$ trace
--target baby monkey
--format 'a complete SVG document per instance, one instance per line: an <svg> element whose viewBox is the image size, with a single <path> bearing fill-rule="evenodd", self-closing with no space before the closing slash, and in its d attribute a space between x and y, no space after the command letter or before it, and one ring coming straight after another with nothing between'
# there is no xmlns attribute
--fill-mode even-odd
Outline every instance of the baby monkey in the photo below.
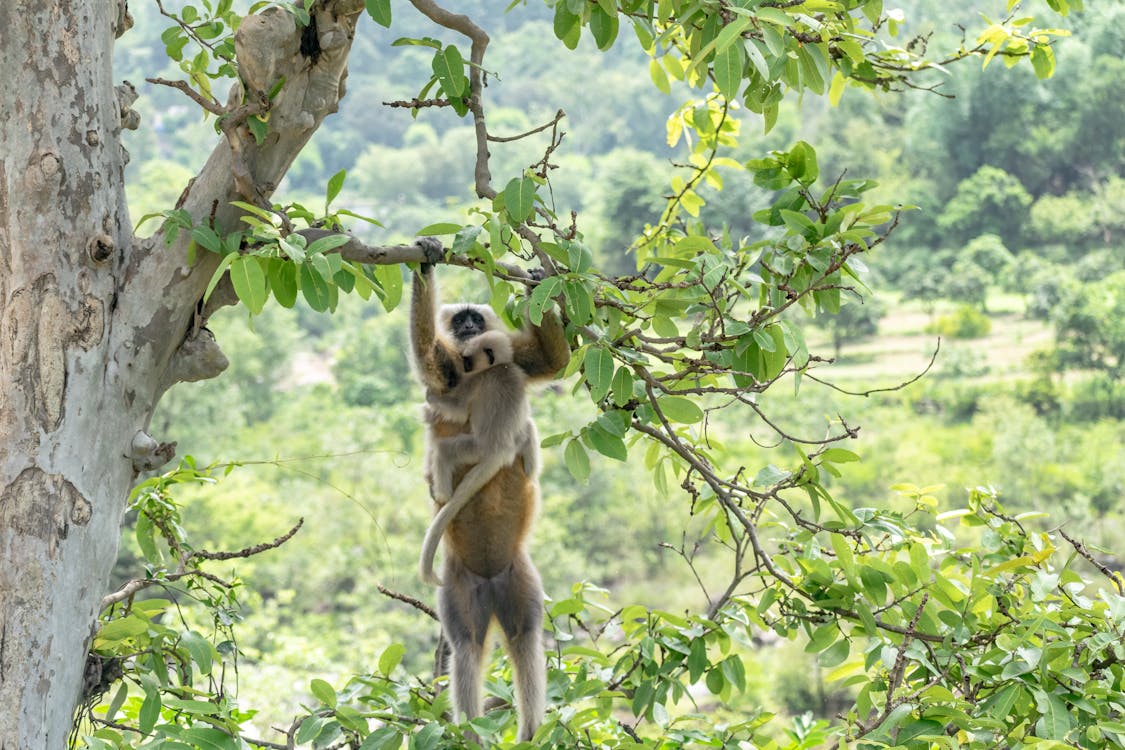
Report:
<svg viewBox="0 0 1125 750"><path fill-rule="evenodd" d="M455 312L443 309L443 318L449 317L448 330L464 331L465 325L458 325L458 315L473 313L481 317L484 332L470 336L458 346L464 374L456 389L443 393L427 392L427 422L467 423L470 431L448 436L435 437L430 441L427 463L433 499L441 507L428 528L422 547L420 574L427 583L442 585L433 570L433 561L439 544L449 524L465 506L503 468L521 459L524 474L534 481L539 465L538 436L527 399L527 378L522 369L513 362L513 350L509 334L498 327L501 323L487 306L465 305ZM470 466L457 486L453 487L455 473Z"/></svg>

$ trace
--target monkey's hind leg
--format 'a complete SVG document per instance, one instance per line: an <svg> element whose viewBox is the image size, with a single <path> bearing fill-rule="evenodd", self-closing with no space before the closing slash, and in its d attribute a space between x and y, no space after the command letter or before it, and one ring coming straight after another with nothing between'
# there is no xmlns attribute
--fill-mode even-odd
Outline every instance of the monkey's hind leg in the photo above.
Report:
<svg viewBox="0 0 1125 750"><path fill-rule="evenodd" d="M507 573L495 579L496 613L505 637L506 646L512 665L519 725L517 741L531 741L544 716L546 696L546 665L542 639L544 606L544 595L539 575L526 551L521 551L516 557Z"/></svg>
<svg viewBox="0 0 1125 750"><path fill-rule="evenodd" d="M482 663L491 613L487 602L481 598L484 591L483 580L466 569L454 555L447 555L442 573L444 585L438 590L438 608L443 631L452 649L452 666L450 670L450 689L458 721L466 721L483 714L482 684Z"/></svg>

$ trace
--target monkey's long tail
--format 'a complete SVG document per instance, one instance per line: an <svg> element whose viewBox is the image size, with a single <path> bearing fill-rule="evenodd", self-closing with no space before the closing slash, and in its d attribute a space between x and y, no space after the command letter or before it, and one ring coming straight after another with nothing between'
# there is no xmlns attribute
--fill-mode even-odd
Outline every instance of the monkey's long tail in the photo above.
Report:
<svg viewBox="0 0 1125 750"><path fill-rule="evenodd" d="M509 455L494 455L480 462L467 472L455 489L449 501L438 511L427 530L423 543L419 566L419 574L423 581L429 584L439 586L443 585L441 579L434 573L433 566L437 548L448 526L464 506L505 466L513 462L514 457Z"/></svg>

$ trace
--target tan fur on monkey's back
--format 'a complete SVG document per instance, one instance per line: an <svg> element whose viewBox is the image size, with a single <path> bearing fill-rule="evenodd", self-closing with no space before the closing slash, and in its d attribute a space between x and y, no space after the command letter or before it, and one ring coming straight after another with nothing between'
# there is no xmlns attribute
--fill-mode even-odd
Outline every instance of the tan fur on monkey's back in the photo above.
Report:
<svg viewBox="0 0 1125 750"><path fill-rule="evenodd" d="M461 510L450 522L444 537L447 548L444 556L446 565L459 560L472 573L485 578L492 578L505 570L512 562L526 538L537 511L537 485L526 474L521 460L517 458L512 465L502 468ZM467 425L439 421L430 425L435 438L449 437L469 430ZM471 467L464 467L454 474L454 486L459 485L464 475Z"/></svg>

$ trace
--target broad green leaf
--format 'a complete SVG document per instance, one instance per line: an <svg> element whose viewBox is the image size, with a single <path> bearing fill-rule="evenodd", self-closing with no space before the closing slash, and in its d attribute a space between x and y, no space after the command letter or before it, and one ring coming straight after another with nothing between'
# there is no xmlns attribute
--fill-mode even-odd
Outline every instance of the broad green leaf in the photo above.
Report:
<svg viewBox="0 0 1125 750"><path fill-rule="evenodd" d="M815 150L807 142L799 141L789 152L787 164L787 171L798 181L805 185L810 185L818 179L819 172Z"/></svg>
<svg viewBox="0 0 1125 750"><path fill-rule="evenodd" d="M580 482L584 483L588 480L590 472L589 458L586 450L576 438L568 442L564 452L564 458L566 466L573 477Z"/></svg>
<svg viewBox="0 0 1125 750"><path fill-rule="evenodd" d="M382 290L381 301L386 311L390 311L396 308L402 299L403 285L402 268L398 265L391 264L387 265L377 265L373 271L375 278L379 283Z"/></svg>
<svg viewBox="0 0 1125 750"><path fill-rule="evenodd" d="M304 745L316 739L323 730L327 722L325 718L318 717L314 715L305 718L300 724L294 736L295 742L300 745Z"/></svg>
<svg viewBox="0 0 1125 750"><path fill-rule="evenodd" d="M112 620L102 626L97 635L97 641L113 642L119 641L145 633L151 627L147 621L133 614L123 618Z"/></svg>
<svg viewBox="0 0 1125 750"><path fill-rule="evenodd" d="M615 368L614 358L609 352L601 348L591 348L586 355L584 363L585 377L590 386L591 399L596 403L601 401L607 394L611 386Z"/></svg>
<svg viewBox="0 0 1125 750"><path fill-rule="evenodd" d="M210 227L201 225L193 227L191 231L191 237L198 245L212 252L221 254L222 250L222 241L214 230Z"/></svg>
<svg viewBox="0 0 1125 750"><path fill-rule="evenodd" d="M161 562L162 558L155 541L155 527L147 514L142 512L137 517L134 534L137 542L146 560L155 563Z"/></svg>
<svg viewBox="0 0 1125 750"><path fill-rule="evenodd" d="M419 236L431 236L454 235L462 229L463 225L455 223L445 222L440 222L425 226L416 233Z"/></svg>
<svg viewBox="0 0 1125 750"><path fill-rule="evenodd" d="M1064 740L1073 727L1073 720L1064 701L1057 695L1040 690L1035 693L1036 704L1040 717L1035 726L1037 736L1047 739Z"/></svg>
<svg viewBox="0 0 1125 750"><path fill-rule="evenodd" d="M391 726L385 726L376 730L367 736L359 747L359 750L397 750L402 746L403 736L401 731Z"/></svg>
<svg viewBox="0 0 1125 750"><path fill-rule="evenodd" d="M620 407L625 405L633 399L633 389L634 379L632 373L625 365L618 367L611 382L612 399L614 404Z"/></svg>
<svg viewBox="0 0 1125 750"><path fill-rule="evenodd" d="M508 183L503 192L504 196L504 205L510 217L517 222L526 221L532 214L534 208L535 192L536 185L534 180L528 177L514 178Z"/></svg>
<svg viewBox="0 0 1125 750"><path fill-rule="evenodd" d="M817 658L819 665L824 668L830 668L835 667L843 663L847 658L850 652L850 641L846 638L841 637L837 640L829 647L820 653Z"/></svg>
<svg viewBox="0 0 1125 750"><path fill-rule="evenodd" d="M718 90L728 101L737 98L743 79L743 73L745 65L745 52L742 44L733 44L718 54L712 64L712 70Z"/></svg>
<svg viewBox="0 0 1125 750"><path fill-rule="evenodd" d="M367 11L374 21L385 28L389 28L392 20L391 0L365 0L365 6Z"/></svg>
<svg viewBox="0 0 1125 750"><path fill-rule="evenodd" d="M851 451L841 448L829 448L820 454L821 460L833 463L841 463L856 462L861 460L859 455Z"/></svg>
<svg viewBox="0 0 1125 750"><path fill-rule="evenodd" d="M444 94L451 99L459 98L468 93L468 80L464 72L464 59L455 45L450 45L435 53L432 62L432 69L440 84Z"/></svg>
<svg viewBox="0 0 1125 750"><path fill-rule="evenodd" d="M310 685L310 691L321 703L331 708L337 707L337 696L335 691L329 683L322 679L313 679Z"/></svg>
<svg viewBox="0 0 1125 750"><path fill-rule="evenodd" d="M692 424L702 421L704 417L704 411L691 400L685 397L677 396L664 396L657 400L660 409L670 421L685 424Z"/></svg>
<svg viewBox="0 0 1125 750"><path fill-rule="evenodd" d="M339 194L343 186L346 176L346 169L341 169L328 180L326 194L326 209Z"/></svg>
<svg viewBox="0 0 1125 750"><path fill-rule="evenodd" d="M595 425L586 431L587 438L592 446L600 453L610 458L624 462L627 458L627 448L622 438L611 434Z"/></svg>
<svg viewBox="0 0 1125 750"><path fill-rule="evenodd" d="M311 263L305 263L300 266L298 277L301 292L309 306L315 311L324 312L328 310L331 303L331 298L328 282L316 271Z"/></svg>
<svg viewBox="0 0 1125 750"><path fill-rule="evenodd" d="M388 678L392 671L400 664L402 659L405 654L405 646L400 643L393 643L384 650L379 659L378 665L379 673Z"/></svg>
<svg viewBox="0 0 1125 750"><path fill-rule="evenodd" d="M829 533L829 539L836 556L837 561L849 581L854 587L856 584L854 554L847 540L841 534L833 533Z"/></svg>
<svg viewBox="0 0 1125 750"><path fill-rule="evenodd" d="M590 289L580 281L566 280L563 284L564 297L567 316L573 325L584 325L590 321L593 313L594 301Z"/></svg>
<svg viewBox="0 0 1125 750"><path fill-rule="evenodd" d="M832 107L836 107L839 103L846 87L846 78L838 69L834 74L829 90L829 102Z"/></svg>
<svg viewBox="0 0 1125 750"><path fill-rule="evenodd" d="M661 93L668 94L672 91L668 77L659 61L655 58L651 58L649 62L649 67L650 77L653 83Z"/></svg>
<svg viewBox="0 0 1125 750"><path fill-rule="evenodd" d="M179 644L187 650L192 660L197 666L201 674L206 675L211 673L215 651L214 646L200 634L194 631L186 631L181 636Z"/></svg>
<svg viewBox="0 0 1125 750"><path fill-rule="evenodd" d="M352 238L348 235L344 234L335 234L322 237L309 244L306 250L308 254L323 254L340 247L350 242Z"/></svg>
<svg viewBox="0 0 1125 750"><path fill-rule="evenodd" d="M269 287L267 278L259 257L251 255L239 257L231 263L229 272L232 284L239 300L245 304L250 313L256 315L261 312L269 295Z"/></svg>
<svg viewBox="0 0 1125 750"><path fill-rule="evenodd" d="M780 26L786 27L795 26L795 21L792 16L780 9L768 6L762 6L755 9L755 13L758 18Z"/></svg>
<svg viewBox="0 0 1125 750"><path fill-rule="evenodd" d="M714 48L716 55L720 54L732 47L741 45L737 43L742 33L748 30L751 26L752 22L750 18L745 16L740 15L729 23L725 24L714 40Z"/></svg>
<svg viewBox="0 0 1125 750"><path fill-rule="evenodd" d="M533 325L541 325L544 313L554 296L558 294L562 285L562 279L557 276L549 276L541 281L532 292L529 300L528 317Z"/></svg>
<svg viewBox="0 0 1125 750"><path fill-rule="evenodd" d="M155 725L160 715L161 702L159 691L154 687L149 685L145 685L145 696L138 714L138 726L142 734L146 735L150 733Z"/></svg>
<svg viewBox="0 0 1125 750"><path fill-rule="evenodd" d="M193 727L182 730L178 738L187 742L193 747L203 750L239 750L242 746L241 740L218 729L207 727Z"/></svg>
<svg viewBox="0 0 1125 750"><path fill-rule="evenodd" d="M556 2L553 27L556 37L561 40L568 49L573 50L577 47L581 32L581 17L571 12L566 1Z"/></svg>
<svg viewBox="0 0 1125 750"><path fill-rule="evenodd" d="M1040 79L1047 79L1052 77L1055 71L1055 57L1052 46L1045 44L1036 44L1031 48L1030 55L1030 60L1036 75Z"/></svg>
<svg viewBox="0 0 1125 750"><path fill-rule="evenodd" d="M282 260L275 259L268 264L268 275L270 288L277 302L283 307L289 309L294 306L298 291L297 275L298 271L296 264Z"/></svg>
<svg viewBox="0 0 1125 750"><path fill-rule="evenodd" d="M605 10L599 5L595 5L591 9L589 24L591 31L599 50L605 51L611 47L616 39L619 29L619 21L616 12L610 13Z"/></svg>

